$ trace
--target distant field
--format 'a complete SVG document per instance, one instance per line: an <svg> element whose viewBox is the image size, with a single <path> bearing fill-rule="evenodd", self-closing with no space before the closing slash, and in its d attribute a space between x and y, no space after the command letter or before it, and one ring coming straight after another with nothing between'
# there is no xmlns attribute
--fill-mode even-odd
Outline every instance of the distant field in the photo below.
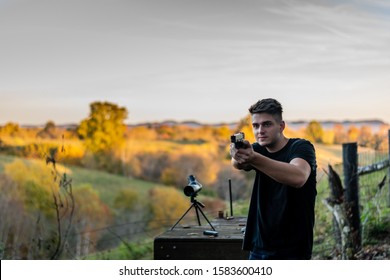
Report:
<svg viewBox="0 0 390 280"><path fill-rule="evenodd" d="M317 159L317 163L319 168L327 168L328 163L329 164L333 165L340 164L342 161L342 146L340 145L331 145L315 144L316 153Z"/></svg>

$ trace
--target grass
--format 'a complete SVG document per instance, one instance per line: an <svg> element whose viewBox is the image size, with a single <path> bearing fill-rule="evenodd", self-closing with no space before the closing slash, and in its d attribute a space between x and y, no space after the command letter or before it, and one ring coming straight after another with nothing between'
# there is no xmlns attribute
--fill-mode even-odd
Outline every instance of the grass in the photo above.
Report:
<svg viewBox="0 0 390 280"><path fill-rule="evenodd" d="M0 155L0 173L4 172L4 165L5 165L12 162L17 158L13 156L4 155Z"/></svg>
<svg viewBox="0 0 390 280"><path fill-rule="evenodd" d="M103 202L110 206L113 206L113 201L117 193L121 190L126 188L130 188L134 190L139 193L141 197L147 196L148 191L153 188L161 185L154 183L144 181L107 173L102 171L99 171L76 167L71 167L72 172L71 176L74 183L74 188L82 184L90 184L98 193Z"/></svg>

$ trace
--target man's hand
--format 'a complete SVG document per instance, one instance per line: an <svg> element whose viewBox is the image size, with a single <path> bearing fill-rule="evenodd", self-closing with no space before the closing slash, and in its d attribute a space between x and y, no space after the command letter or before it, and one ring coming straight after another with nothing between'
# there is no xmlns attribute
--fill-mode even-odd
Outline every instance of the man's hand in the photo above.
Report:
<svg viewBox="0 0 390 280"><path fill-rule="evenodd" d="M248 170L252 169L250 162L250 160L254 154L253 148L249 142L250 141L244 140L244 144L242 148L237 149L233 142L230 146L230 154L232 158L232 163L235 168Z"/></svg>

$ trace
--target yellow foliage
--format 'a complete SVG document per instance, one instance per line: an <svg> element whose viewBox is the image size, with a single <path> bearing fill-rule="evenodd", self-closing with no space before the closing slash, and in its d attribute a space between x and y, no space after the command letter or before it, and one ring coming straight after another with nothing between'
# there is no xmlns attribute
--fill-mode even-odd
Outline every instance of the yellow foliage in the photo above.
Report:
<svg viewBox="0 0 390 280"><path fill-rule="evenodd" d="M75 204L76 204L75 213L76 220L82 221L82 225L84 229L89 228L97 227L105 225L109 219L111 214L109 208L106 204L102 202L97 192L93 188L90 184L85 184L74 190Z"/></svg>
<svg viewBox="0 0 390 280"><path fill-rule="evenodd" d="M167 167L162 171L161 178L162 183L166 185L173 185L176 183L177 179L177 171L175 168L171 167Z"/></svg>
<svg viewBox="0 0 390 280"><path fill-rule="evenodd" d="M135 209L136 206L139 200L139 192L130 188L126 188L119 191L119 192L116 196L114 202L115 207L121 209L130 211L131 210Z"/></svg>
<svg viewBox="0 0 390 280"><path fill-rule="evenodd" d="M151 229L155 229L164 226L173 225L181 216L185 212L189 206L189 199L187 198L181 193L176 189L172 187L159 187L153 188L150 192L150 200L151 210L153 217L149 225Z"/></svg>
<svg viewBox="0 0 390 280"><path fill-rule="evenodd" d="M359 134L359 129L356 127L355 126L351 126L348 130L348 141L353 142L357 142Z"/></svg>
<svg viewBox="0 0 390 280"><path fill-rule="evenodd" d="M324 130L322 137L322 143L330 145L334 143L335 135L335 134L334 130Z"/></svg>
<svg viewBox="0 0 390 280"><path fill-rule="evenodd" d="M136 127L129 129L128 136L129 139L136 139L141 141L148 140L154 140L157 138L157 134L155 130L153 129L148 128L144 126L139 126L137 127Z"/></svg>
<svg viewBox="0 0 390 280"><path fill-rule="evenodd" d="M289 138L303 138L304 136L304 131L302 130L294 130L289 127L288 124L287 124L284 131L284 135Z"/></svg>
<svg viewBox="0 0 390 280"><path fill-rule="evenodd" d="M62 166L58 166L57 170L55 170L51 167L40 161L32 160L27 161L18 159L8 164L6 164L4 169L6 174L15 182L16 186L14 190L17 194L18 199L21 199L26 207L33 210L40 210L48 217L53 217L54 213L53 208L55 202L53 200L53 195L58 198L60 191L61 172L65 172L69 174L70 172Z"/></svg>
<svg viewBox="0 0 390 280"><path fill-rule="evenodd" d="M153 167L148 165L143 167L140 161L145 161L145 155L151 156L155 155L155 159L152 163L158 167L161 172L161 178L152 178L155 180L160 180L165 184L176 185L180 178L186 178L189 174L196 173L205 184L210 184L215 182L217 174L219 170L220 153L218 145L212 143L194 144L181 144L170 141L154 140L138 141L128 140L126 149L123 153L122 159L127 163L133 176L140 176L146 172L144 168L152 169ZM157 163L162 155L167 159L162 165Z"/></svg>
<svg viewBox="0 0 390 280"><path fill-rule="evenodd" d="M59 181L58 174L68 173L66 174L70 174L72 172L70 170L58 164L56 167L58 173L57 175L52 168L42 161L34 160L23 160L17 159L9 164L5 165L5 173L12 178L13 181L22 187L27 181L32 182L48 191L54 186L56 191L59 185Z"/></svg>

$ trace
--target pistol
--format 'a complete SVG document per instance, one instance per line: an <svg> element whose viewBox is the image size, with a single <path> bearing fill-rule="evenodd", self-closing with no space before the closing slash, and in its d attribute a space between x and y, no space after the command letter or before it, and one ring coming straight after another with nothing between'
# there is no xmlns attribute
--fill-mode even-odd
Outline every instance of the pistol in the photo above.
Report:
<svg viewBox="0 0 390 280"><path fill-rule="evenodd" d="M231 136L231 143L234 143L235 147L235 148L240 149L238 148L243 148L244 146L245 134L243 132L239 132Z"/></svg>

